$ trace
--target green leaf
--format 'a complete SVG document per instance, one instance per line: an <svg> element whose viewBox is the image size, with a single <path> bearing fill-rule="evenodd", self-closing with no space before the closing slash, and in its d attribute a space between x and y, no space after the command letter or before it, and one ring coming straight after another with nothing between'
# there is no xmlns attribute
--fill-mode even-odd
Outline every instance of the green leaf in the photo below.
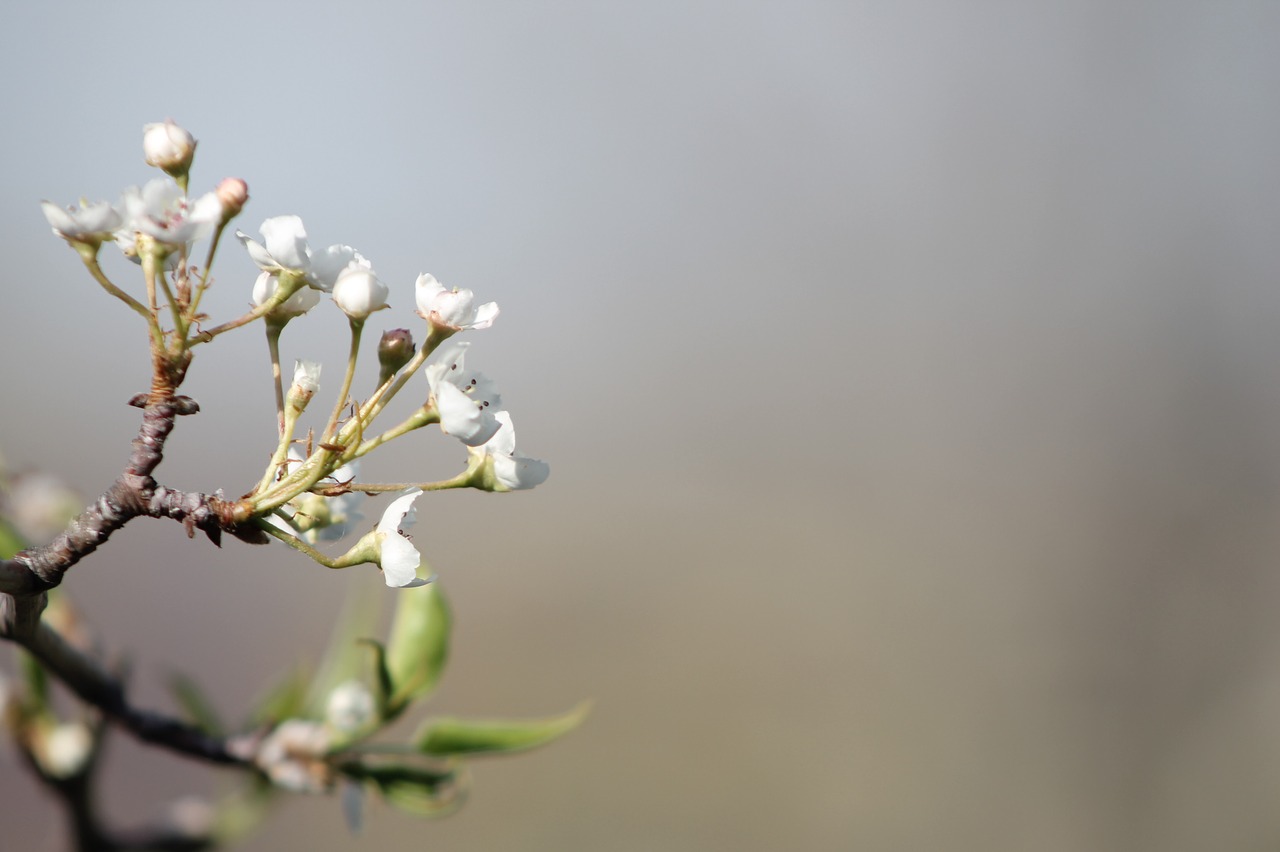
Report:
<svg viewBox="0 0 1280 852"><path fill-rule="evenodd" d="M7 559L11 558L26 547L26 543L6 520L0 518L0 558Z"/></svg>
<svg viewBox="0 0 1280 852"><path fill-rule="evenodd" d="M374 654L375 684L374 695L379 719L387 719L393 686L391 675L386 662L386 652L384 646L378 641L365 638L356 641L360 644L368 645Z"/></svg>
<svg viewBox="0 0 1280 852"><path fill-rule="evenodd" d="M303 715L306 702L308 679L304 671L300 668L293 671L271 689L258 703L251 715L251 723L256 724L278 721Z"/></svg>
<svg viewBox="0 0 1280 852"><path fill-rule="evenodd" d="M21 650L17 654L25 688L23 699L26 711L33 715L50 715L48 680L44 667L33 655Z"/></svg>
<svg viewBox="0 0 1280 852"><path fill-rule="evenodd" d="M188 720L202 730L213 735L221 735L225 730L211 702L206 694L192 678L180 673L174 673L168 678L167 687Z"/></svg>
<svg viewBox="0 0 1280 852"><path fill-rule="evenodd" d="M388 803L408 812L424 816L441 816L452 812L462 804L463 791L456 772L451 769L432 769L403 764L372 765L357 763L348 763L339 768L352 779L366 782L374 786Z"/></svg>
<svg viewBox="0 0 1280 852"><path fill-rule="evenodd" d="M576 728L586 717L590 709L590 702L583 702L569 712L558 716L529 720L477 720L469 721L451 718L429 720L414 737L414 745L421 752L436 756L491 753L511 753L536 747L549 742Z"/></svg>
<svg viewBox="0 0 1280 852"><path fill-rule="evenodd" d="M401 590L386 652L386 663L393 686L390 708L390 715L397 715L412 701L430 692L439 680L447 660L451 622L449 607L438 582L417 588Z"/></svg>
<svg viewBox="0 0 1280 852"><path fill-rule="evenodd" d="M306 715L315 718L323 716L330 692L342 682L356 678L360 672L361 650L358 644L358 636L370 634L377 620L380 608L380 598L365 591L349 595L336 622L323 658L313 678L305 700Z"/></svg>

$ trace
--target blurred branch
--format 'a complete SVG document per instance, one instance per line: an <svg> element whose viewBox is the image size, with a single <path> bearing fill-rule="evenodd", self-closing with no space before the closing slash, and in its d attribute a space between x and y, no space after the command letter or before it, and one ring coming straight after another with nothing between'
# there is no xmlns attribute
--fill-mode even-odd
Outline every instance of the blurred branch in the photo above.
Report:
<svg viewBox="0 0 1280 852"><path fill-rule="evenodd" d="M7 637L24 647L49 671L69 687L77 696L144 742L160 746L183 755L215 763L250 767L257 736L234 738L217 737L180 720L131 706L126 699L123 684L89 656L71 645L47 623L41 622L29 636Z"/></svg>
<svg viewBox="0 0 1280 852"><path fill-rule="evenodd" d="M207 831L185 829L180 825L175 827L165 826L146 827L112 832L102 825L95 810L93 789L102 733L100 728L94 736L97 740L90 759L81 769L63 778L46 770L22 737L16 738L17 749L27 767L57 799L66 811L73 838L74 848L80 852L193 852L214 848L217 844Z"/></svg>
<svg viewBox="0 0 1280 852"><path fill-rule="evenodd" d="M0 636L23 647L87 703L143 741L189 756L221 764L251 766L252 742L235 753L229 740L213 736L182 721L130 706L121 683L90 656L72 645L40 616L47 602L45 591L60 584L66 571L105 542L113 533L135 517L168 517L183 523L191 537L199 528L217 545L224 529L250 541L260 532L239 530L231 519L233 506L219 497L171 490L158 485L150 475L162 461L164 445L178 415L192 412L192 401L174 397L173 390L181 379L180 369L157 364L151 395L146 398L142 422L126 466L116 481L48 546L26 549L0 565Z"/></svg>

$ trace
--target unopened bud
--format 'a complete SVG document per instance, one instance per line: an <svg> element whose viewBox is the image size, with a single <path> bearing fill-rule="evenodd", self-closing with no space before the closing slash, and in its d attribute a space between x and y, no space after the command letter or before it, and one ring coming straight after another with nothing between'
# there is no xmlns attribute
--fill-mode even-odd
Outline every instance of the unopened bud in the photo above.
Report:
<svg viewBox="0 0 1280 852"><path fill-rule="evenodd" d="M340 272L334 284L332 294L335 304L354 321L362 322L373 312L387 307L386 301L389 294L389 287L377 278L372 269L352 263Z"/></svg>
<svg viewBox="0 0 1280 852"><path fill-rule="evenodd" d="M46 732L39 745L36 755L43 769L51 775L58 778L69 778L79 773L89 761L94 747L92 734L83 723L73 722L56 725Z"/></svg>
<svg viewBox="0 0 1280 852"><path fill-rule="evenodd" d="M215 189L216 195L221 203L223 212L222 221L225 223L240 213L249 198L246 182L242 179L229 177L222 180Z"/></svg>
<svg viewBox="0 0 1280 852"><path fill-rule="evenodd" d="M411 332L406 329L394 329L384 332L379 342L378 353L380 365L380 383L384 382L402 368L413 358L416 348Z"/></svg>
<svg viewBox="0 0 1280 852"><path fill-rule="evenodd" d="M157 167L175 178L183 176L188 172L194 156L196 141L190 133L170 119L164 122L144 125L144 154L147 164Z"/></svg>
<svg viewBox="0 0 1280 852"><path fill-rule="evenodd" d="M321 367L321 363L300 360L295 362L295 371L293 381L287 396L287 401L293 410L300 413L304 410L318 389L318 383Z"/></svg>
<svg viewBox="0 0 1280 852"><path fill-rule="evenodd" d="M355 734L374 720L376 713L374 697L360 681L352 680L343 683L333 689L329 694L326 705L326 721L339 732L345 734Z"/></svg>

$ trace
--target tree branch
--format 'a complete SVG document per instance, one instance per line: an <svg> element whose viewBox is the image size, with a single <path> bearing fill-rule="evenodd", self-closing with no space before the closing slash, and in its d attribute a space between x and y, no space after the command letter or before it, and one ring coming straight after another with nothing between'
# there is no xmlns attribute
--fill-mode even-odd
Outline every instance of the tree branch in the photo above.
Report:
<svg viewBox="0 0 1280 852"><path fill-rule="evenodd" d="M250 766L255 746L253 737L236 740L214 737L179 720L134 707L127 702L122 684L90 657L71 645L51 626L39 620L46 604L45 591L60 584L67 570L96 549L127 522L139 516L172 518L184 524L190 537L200 528L218 545L223 529L248 541L267 541L257 528L240 527L234 519L234 505L217 496L171 490L158 485L151 475L163 458L164 444L183 405L173 402L173 381L158 368L139 431L124 471L105 493L69 524L50 545L24 550L0 566L0 636L21 645L83 700L141 740L189 756L216 763Z"/></svg>
<svg viewBox="0 0 1280 852"><path fill-rule="evenodd" d="M147 402L138 435L132 442L132 451L122 474L97 500L67 526L66 530L47 546L24 550L9 560L0 561L0 593L22 598L33 597L60 584L66 571L105 542L113 533L135 517L166 517L183 522L190 537L199 528L216 544L220 544L221 532L227 531L251 543L262 543L266 541L256 529L239 525L233 503L226 502L221 496L171 490L158 485L151 475L162 459L164 445L178 414L186 413L184 403L173 400L171 391L169 396Z"/></svg>
<svg viewBox="0 0 1280 852"><path fill-rule="evenodd" d="M250 766L258 737L254 735L227 738L213 736L180 720L131 706L126 699L123 684L92 659L71 645L47 623L41 622L29 637L9 637L29 651L49 672L57 677L79 697L142 741L163 747L186 756L224 765Z"/></svg>

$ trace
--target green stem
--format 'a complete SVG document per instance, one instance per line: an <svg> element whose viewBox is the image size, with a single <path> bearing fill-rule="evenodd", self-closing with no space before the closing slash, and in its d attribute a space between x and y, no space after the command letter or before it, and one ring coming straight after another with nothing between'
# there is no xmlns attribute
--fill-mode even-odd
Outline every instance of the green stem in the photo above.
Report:
<svg viewBox="0 0 1280 852"><path fill-rule="evenodd" d="M382 493L400 491L411 488L418 488L424 491L439 491L460 488L470 487L475 468L469 466L466 470L449 480L414 483L362 483L350 485L351 490L367 493Z"/></svg>
<svg viewBox="0 0 1280 852"><path fill-rule="evenodd" d="M277 477L288 456L288 450L291 445L298 413L291 408L287 408L281 411L280 430L280 438L276 449L254 493L263 493Z"/></svg>
<svg viewBox="0 0 1280 852"><path fill-rule="evenodd" d="M217 248L227 222L219 222L212 237L207 257L202 272L200 280L192 296L191 304L187 312L187 319L188 323L194 322L197 314L200 301L209 284L209 277Z"/></svg>
<svg viewBox="0 0 1280 852"><path fill-rule="evenodd" d="M175 339L179 341L185 341L186 335L186 326L166 275L161 271L156 277L162 288L169 307L172 319L175 325L174 334Z"/></svg>
<svg viewBox="0 0 1280 852"><path fill-rule="evenodd" d="M81 254L82 260L93 277L106 292L120 300L137 313L147 322L154 342L158 345L162 339L162 335L154 316L144 305L120 289L109 280L101 268L96 258L96 254L83 251Z"/></svg>
<svg viewBox="0 0 1280 852"><path fill-rule="evenodd" d="M224 333L243 326L260 318L272 311L297 292L301 286L306 286L304 279L281 273L278 278L276 291L262 304L238 318L201 332L188 342L187 349L210 341Z"/></svg>
<svg viewBox="0 0 1280 852"><path fill-rule="evenodd" d="M268 320L265 325L273 376L277 413L278 429L281 436L285 435L285 406L279 352L279 340L285 323L279 323Z"/></svg>
<svg viewBox="0 0 1280 852"><path fill-rule="evenodd" d="M327 556L296 537L276 527L262 518L255 520L255 524L266 533L294 549L305 554L320 564L332 569L338 569L351 566L340 564L340 557L336 558Z"/></svg>
<svg viewBox="0 0 1280 852"><path fill-rule="evenodd" d="M365 320L351 317L349 321L351 332L351 340L346 374L332 414L322 435L320 443L325 444L330 443L338 429L338 424L342 413L346 406L355 371L360 340L362 336ZM359 423L359 417L355 417L355 422Z"/></svg>
<svg viewBox="0 0 1280 852"><path fill-rule="evenodd" d="M361 442L350 458L360 458L377 447L395 438L424 426L439 422L439 415L433 406L428 408L424 406L400 424L367 441Z"/></svg>
<svg viewBox="0 0 1280 852"><path fill-rule="evenodd" d="M446 339L449 335L438 335L434 327L430 327L427 338L419 350L400 372L394 382L384 382L367 402L358 409L353 423L347 425L339 434L337 442L344 445L350 441L357 426L362 432L384 410L386 406L407 383L439 345Z"/></svg>

